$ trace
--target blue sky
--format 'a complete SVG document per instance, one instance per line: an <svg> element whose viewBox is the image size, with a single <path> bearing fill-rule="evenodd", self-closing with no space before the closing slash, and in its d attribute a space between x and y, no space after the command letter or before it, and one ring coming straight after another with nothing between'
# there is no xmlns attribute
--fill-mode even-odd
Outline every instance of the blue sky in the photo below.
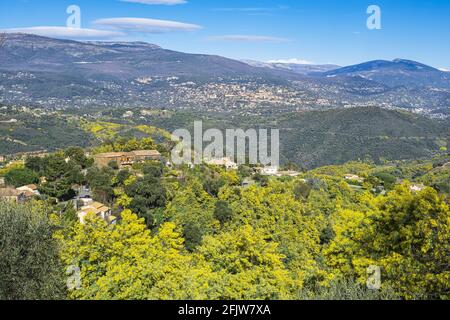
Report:
<svg viewBox="0 0 450 320"><path fill-rule="evenodd" d="M347 65L375 59L388 59L403 58L415 60L440 68L450 69L450 1L446 0L300 0L270 1L230 0L62 0L0 0L0 29L16 29L54 36L55 32L61 37L78 39L131 40L140 40L158 44L165 48L186 52L215 54L238 59L252 59L261 61L294 59L301 61ZM66 8L73 4L81 8L82 35L75 32L64 34L67 17ZM366 25L368 5L377 4L381 9L382 30L369 30Z"/></svg>

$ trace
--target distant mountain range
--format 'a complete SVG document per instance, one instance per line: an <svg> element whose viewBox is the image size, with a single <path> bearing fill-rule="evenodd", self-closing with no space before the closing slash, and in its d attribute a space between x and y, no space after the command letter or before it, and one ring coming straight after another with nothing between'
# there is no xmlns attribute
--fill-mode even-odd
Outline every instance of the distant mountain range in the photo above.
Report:
<svg viewBox="0 0 450 320"><path fill-rule="evenodd" d="M392 61L378 60L328 71L320 75L330 77L350 76L355 77L360 77L388 85L392 87L402 86L409 87L432 87L450 89L450 76L447 72L413 61L401 59L397 59Z"/></svg>
<svg viewBox="0 0 450 320"><path fill-rule="evenodd" d="M301 74L306 75L314 74L339 69L341 66L330 64L319 65L311 64L306 64L283 62L261 62L253 60L243 60L241 61L255 67L259 67L280 70L286 71L286 70Z"/></svg>
<svg viewBox="0 0 450 320"><path fill-rule="evenodd" d="M396 59L392 61L380 60L371 61L352 66L342 67L331 64L320 65L310 64L288 63L275 62L277 63L261 62L250 60L243 60L243 62L255 67L262 67L277 70L286 70L305 75L320 77L359 77L384 84L393 87L403 86L408 87L425 87L450 88L450 77L449 72L437 69L418 62L404 59Z"/></svg>
<svg viewBox="0 0 450 320"><path fill-rule="evenodd" d="M373 61L341 68L335 65L309 65L239 61L211 55L183 53L164 49L156 45L140 42L81 42L55 39L25 34L8 34L5 42L0 49L0 103L35 105L51 107L112 106L136 106L174 108L201 107L211 109L244 107L255 104L280 108L309 109L375 105L389 108L394 107L413 109L427 113L449 114L450 101L450 74L417 62L399 59L392 61Z"/></svg>
<svg viewBox="0 0 450 320"><path fill-rule="evenodd" d="M6 42L1 50L0 61L0 69L10 71L48 72L58 74L64 73L79 74L94 79L107 79L125 81L147 76L156 77L185 77L191 79L209 81L221 78L229 78L238 77L274 79L300 79L298 75L284 71L272 70L264 68L254 68L242 62L217 56L197 54L189 54L163 49L156 45L140 42L80 42L47 38L39 36L24 34L8 34Z"/></svg>

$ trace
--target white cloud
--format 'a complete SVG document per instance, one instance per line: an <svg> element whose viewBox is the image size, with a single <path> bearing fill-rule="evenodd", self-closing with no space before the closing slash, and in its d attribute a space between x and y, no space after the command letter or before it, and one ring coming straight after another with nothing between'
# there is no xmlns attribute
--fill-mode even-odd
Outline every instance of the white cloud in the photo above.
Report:
<svg viewBox="0 0 450 320"><path fill-rule="evenodd" d="M445 72L449 72L450 70L443 68L438 68L438 70Z"/></svg>
<svg viewBox="0 0 450 320"><path fill-rule="evenodd" d="M245 42L266 42L275 43L288 42L291 40L289 39L269 36L249 35L224 35L222 36L213 36L208 38L208 40L219 41L224 41Z"/></svg>
<svg viewBox="0 0 450 320"><path fill-rule="evenodd" d="M17 28L7 29L1 30L1 32L10 33L25 33L37 35L57 38L72 39L104 39L125 36L126 34L122 32L116 31L101 30L95 29L78 28L74 28L51 26L35 26L37 27Z"/></svg>
<svg viewBox="0 0 450 320"><path fill-rule="evenodd" d="M137 3L151 5L173 5L184 4L188 2L185 0L120 0L123 2Z"/></svg>
<svg viewBox="0 0 450 320"><path fill-rule="evenodd" d="M262 12L269 12L285 10L289 9L289 7L287 6L280 6L276 7L236 7L216 8L212 9L212 11L219 12L245 12L249 13Z"/></svg>
<svg viewBox="0 0 450 320"><path fill-rule="evenodd" d="M219 12L265 12L275 10L272 8L254 7L248 7L246 8L218 8L212 9L212 11Z"/></svg>
<svg viewBox="0 0 450 320"><path fill-rule="evenodd" d="M291 58L293 59L287 59L271 60L266 62L270 63L287 64L293 64L306 65L313 64L315 63L307 60L295 58Z"/></svg>
<svg viewBox="0 0 450 320"><path fill-rule="evenodd" d="M108 18L106 19L101 19L94 21L94 24L119 30L134 32L151 33L160 33L176 31L193 31L201 29L202 27L198 25L174 21L140 18Z"/></svg>

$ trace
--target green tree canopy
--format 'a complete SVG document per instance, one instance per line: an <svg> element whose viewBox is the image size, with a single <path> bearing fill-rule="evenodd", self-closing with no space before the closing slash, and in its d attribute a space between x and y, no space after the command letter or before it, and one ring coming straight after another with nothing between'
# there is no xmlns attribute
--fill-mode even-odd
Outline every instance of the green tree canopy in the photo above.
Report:
<svg viewBox="0 0 450 320"><path fill-rule="evenodd" d="M334 228L336 237L325 251L327 262L335 275L341 274L345 276L356 275L362 283L367 277L366 270L369 265L379 266L382 271L383 285L391 287L402 297L410 299L417 298L440 299L448 299L450 295L449 287L450 273L448 262L450 254L450 210L443 197L438 195L435 190L428 188L418 194L410 191L408 183L397 187L385 197L371 198L366 198L368 209L364 211L341 210L335 215Z"/></svg>
<svg viewBox="0 0 450 320"><path fill-rule="evenodd" d="M9 185L11 185L15 187L20 187L25 185L34 184L35 184L39 182L39 176L33 171L27 168L22 168L24 169L13 169L7 172L5 176L5 182Z"/></svg>
<svg viewBox="0 0 450 320"><path fill-rule="evenodd" d="M19 205L11 203L0 202L0 300L28 300L51 299L65 299L65 287L64 270L59 259L59 249L57 241L53 237L55 227L51 222L42 208L36 205Z"/></svg>

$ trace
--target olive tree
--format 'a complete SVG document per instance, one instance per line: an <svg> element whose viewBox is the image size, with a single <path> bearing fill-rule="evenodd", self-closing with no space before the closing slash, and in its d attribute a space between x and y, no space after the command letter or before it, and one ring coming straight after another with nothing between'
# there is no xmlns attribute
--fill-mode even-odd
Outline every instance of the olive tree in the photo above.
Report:
<svg viewBox="0 0 450 320"><path fill-rule="evenodd" d="M0 202L0 300L48 300L61 299L65 297L64 272L59 260L57 243L53 236L54 226L41 207L34 205L20 205L10 202Z"/></svg>

